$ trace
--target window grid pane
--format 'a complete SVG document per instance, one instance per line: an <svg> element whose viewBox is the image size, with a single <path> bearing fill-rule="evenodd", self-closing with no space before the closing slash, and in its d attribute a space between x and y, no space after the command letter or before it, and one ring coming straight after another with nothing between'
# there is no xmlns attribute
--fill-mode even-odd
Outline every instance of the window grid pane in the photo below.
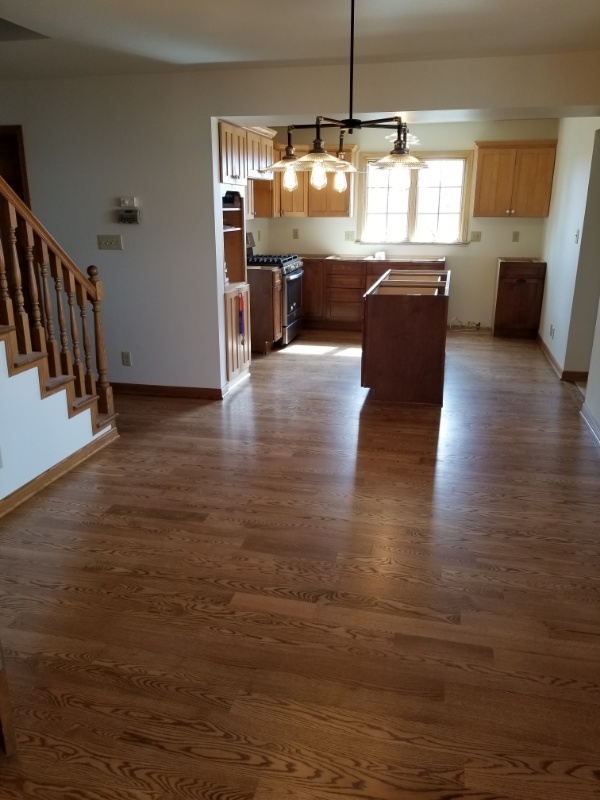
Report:
<svg viewBox="0 0 600 800"><path fill-rule="evenodd" d="M411 189L411 170L380 170L373 168L373 161L367 165L365 222L362 237L363 241L380 242L399 242L408 240L411 231L410 240L418 242L452 242L460 240L464 182L466 161L464 157L426 159L429 169L418 171Z"/></svg>

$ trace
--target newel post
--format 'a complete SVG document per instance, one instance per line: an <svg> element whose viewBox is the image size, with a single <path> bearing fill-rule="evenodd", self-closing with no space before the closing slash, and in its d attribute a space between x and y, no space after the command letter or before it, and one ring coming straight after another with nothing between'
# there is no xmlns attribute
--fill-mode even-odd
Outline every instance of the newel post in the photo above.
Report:
<svg viewBox="0 0 600 800"><path fill-rule="evenodd" d="M103 297L103 286L98 277L99 271L97 267L92 264L87 271L95 290L95 296L91 299L93 312L96 354L96 365L98 373L98 381L96 386L99 397L99 411L103 414L114 415L113 392L107 377L108 369L104 336L100 308L101 301Z"/></svg>

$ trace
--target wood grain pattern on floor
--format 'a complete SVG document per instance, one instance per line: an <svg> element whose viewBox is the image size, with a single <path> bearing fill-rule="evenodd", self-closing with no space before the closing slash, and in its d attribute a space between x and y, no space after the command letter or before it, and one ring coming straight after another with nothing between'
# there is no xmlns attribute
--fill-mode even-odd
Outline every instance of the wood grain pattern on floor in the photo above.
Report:
<svg viewBox="0 0 600 800"><path fill-rule="evenodd" d="M252 377L221 402L117 396L121 439L0 521L0 629L18 737L18 754L0 758L0 800L518 800L600 800L600 449L578 414L581 397L574 387L560 382L533 341L500 340L472 330L448 335L444 409L372 402L360 383L359 335L310 331L287 348L253 360ZM312 345L330 345L325 354L311 354Z"/></svg>

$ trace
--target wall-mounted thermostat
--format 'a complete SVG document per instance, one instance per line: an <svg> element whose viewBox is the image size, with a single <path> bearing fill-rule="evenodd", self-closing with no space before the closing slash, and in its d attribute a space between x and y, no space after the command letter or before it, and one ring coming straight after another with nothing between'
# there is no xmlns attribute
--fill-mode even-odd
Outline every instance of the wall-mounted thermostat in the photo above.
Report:
<svg viewBox="0 0 600 800"><path fill-rule="evenodd" d="M135 208L122 208L117 211L117 222L127 224L140 224L141 218L141 214L139 209Z"/></svg>

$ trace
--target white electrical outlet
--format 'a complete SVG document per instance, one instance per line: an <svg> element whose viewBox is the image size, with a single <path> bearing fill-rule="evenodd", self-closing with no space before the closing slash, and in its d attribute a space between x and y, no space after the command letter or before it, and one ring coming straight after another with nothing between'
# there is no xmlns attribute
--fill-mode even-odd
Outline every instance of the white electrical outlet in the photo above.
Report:
<svg viewBox="0 0 600 800"><path fill-rule="evenodd" d="M299 239L299 229L293 229L292 232L292 238L295 239Z"/></svg>
<svg viewBox="0 0 600 800"><path fill-rule="evenodd" d="M127 367L131 367L132 365L132 356L131 352L127 351L122 351L121 353L121 357L122 365Z"/></svg>
<svg viewBox="0 0 600 800"><path fill-rule="evenodd" d="M512 234L512 242L517 243L515 242L519 242L520 238L520 232L518 231L513 231Z"/></svg>
<svg viewBox="0 0 600 800"><path fill-rule="evenodd" d="M470 241L473 242L479 242L481 241L482 235L481 231L473 231L471 232Z"/></svg>
<svg viewBox="0 0 600 800"><path fill-rule="evenodd" d="M123 250L123 243L121 235L98 235L97 237L98 249L103 250Z"/></svg>
<svg viewBox="0 0 600 800"><path fill-rule="evenodd" d="M355 241L355 231L346 231L345 234L345 241Z"/></svg>

